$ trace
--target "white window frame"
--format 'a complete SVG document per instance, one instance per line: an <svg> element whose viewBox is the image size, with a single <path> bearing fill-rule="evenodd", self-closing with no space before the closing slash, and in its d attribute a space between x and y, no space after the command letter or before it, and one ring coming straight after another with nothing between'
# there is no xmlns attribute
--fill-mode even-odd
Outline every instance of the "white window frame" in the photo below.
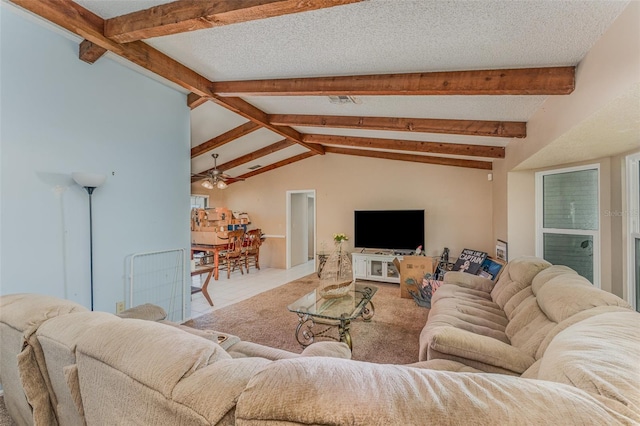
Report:
<svg viewBox="0 0 640 426"><path fill-rule="evenodd" d="M601 200L601 177L599 164L591 164L587 165L536 172L535 177L536 232L536 256L542 258L544 252L543 237L545 233L556 234L579 235L588 235L592 237L593 241L593 285L598 288L601 288L601 260L600 231L602 227ZM581 171L597 169L598 177L597 185L598 193L598 230L580 230L549 228L543 228L543 180L545 176L550 175Z"/></svg>
<svg viewBox="0 0 640 426"><path fill-rule="evenodd" d="M640 152L626 156L626 163L627 211L625 212L627 217L627 274L626 299L637 311L636 300L635 240L640 238L640 200L639 194Z"/></svg>

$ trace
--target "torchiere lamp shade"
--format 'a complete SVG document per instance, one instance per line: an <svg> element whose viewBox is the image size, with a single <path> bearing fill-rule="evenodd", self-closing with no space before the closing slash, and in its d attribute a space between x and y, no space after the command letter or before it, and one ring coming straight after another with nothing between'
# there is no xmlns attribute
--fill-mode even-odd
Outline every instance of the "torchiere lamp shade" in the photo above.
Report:
<svg viewBox="0 0 640 426"><path fill-rule="evenodd" d="M72 175L73 180L79 185L86 188L95 188L100 186L104 183L106 179L106 175L92 173L78 172L73 172Z"/></svg>

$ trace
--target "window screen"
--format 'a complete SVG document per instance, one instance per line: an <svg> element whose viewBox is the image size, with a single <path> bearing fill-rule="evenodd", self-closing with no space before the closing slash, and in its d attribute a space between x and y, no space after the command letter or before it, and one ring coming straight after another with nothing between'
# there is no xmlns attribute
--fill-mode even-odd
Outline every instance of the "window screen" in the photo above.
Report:
<svg viewBox="0 0 640 426"><path fill-rule="evenodd" d="M544 212L543 216L544 228L569 229L597 230L599 221L598 210L598 170L592 169L580 171L545 175L543 181Z"/></svg>

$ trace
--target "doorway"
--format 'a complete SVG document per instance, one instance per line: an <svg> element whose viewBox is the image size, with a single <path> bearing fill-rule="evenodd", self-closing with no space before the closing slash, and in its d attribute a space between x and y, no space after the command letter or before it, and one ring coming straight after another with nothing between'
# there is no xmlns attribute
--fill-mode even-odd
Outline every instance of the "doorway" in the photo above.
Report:
<svg viewBox="0 0 640 426"><path fill-rule="evenodd" d="M316 209L315 190L300 190L296 191L287 191L287 216L286 251L286 268L288 269L315 259L316 223Z"/></svg>

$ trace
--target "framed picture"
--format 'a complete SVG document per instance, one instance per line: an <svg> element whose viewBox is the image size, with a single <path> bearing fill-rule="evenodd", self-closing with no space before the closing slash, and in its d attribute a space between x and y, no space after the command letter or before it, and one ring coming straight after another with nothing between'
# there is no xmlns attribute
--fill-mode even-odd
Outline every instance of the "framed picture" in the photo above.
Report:
<svg viewBox="0 0 640 426"><path fill-rule="evenodd" d="M498 239L496 245L496 258L505 262L508 262L508 243L505 241Z"/></svg>
<svg viewBox="0 0 640 426"><path fill-rule="evenodd" d="M480 270L477 275L493 280L495 282L497 281L503 269L506 264L506 262L499 259L495 259L488 256L483 262Z"/></svg>

